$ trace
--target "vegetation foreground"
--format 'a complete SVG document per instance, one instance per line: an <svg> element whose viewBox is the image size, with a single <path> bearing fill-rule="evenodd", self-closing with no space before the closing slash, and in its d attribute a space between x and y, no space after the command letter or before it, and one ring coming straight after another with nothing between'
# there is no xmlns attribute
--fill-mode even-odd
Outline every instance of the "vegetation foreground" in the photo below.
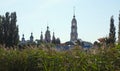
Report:
<svg viewBox="0 0 120 71"><path fill-rule="evenodd" d="M11 48L11 49L4 48L3 46L0 46L0 71L120 71L120 46L118 45L114 48L93 48L91 49L87 52L83 51L82 48L80 48L77 46L73 49L65 51L58 51L50 48L50 46L47 46L47 48L41 46L39 47L31 47L33 46L25 47L27 48L21 50L16 48L16 49Z"/></svg>

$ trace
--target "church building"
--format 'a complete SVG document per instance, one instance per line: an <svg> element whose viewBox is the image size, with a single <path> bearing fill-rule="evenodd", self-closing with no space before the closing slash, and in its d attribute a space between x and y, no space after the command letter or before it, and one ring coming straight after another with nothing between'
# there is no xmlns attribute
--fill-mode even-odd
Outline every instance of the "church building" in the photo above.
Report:
<svg viewBox="0 0 120 71"><path fill-rule="evenodd" d="M51 37L48 25L47 28L45 35L45 42L50 43L51 41Z"/></svg>
<svg viewBox="0 0 120 71"><path fill-rule="evenodd" d="M71 32L70 37L71 35L70 40L70 41L74 41L73 42L77 41L78 37L77 28L77 21L75 17L75 13L74 12L73 18L71 22Z"/></svg>

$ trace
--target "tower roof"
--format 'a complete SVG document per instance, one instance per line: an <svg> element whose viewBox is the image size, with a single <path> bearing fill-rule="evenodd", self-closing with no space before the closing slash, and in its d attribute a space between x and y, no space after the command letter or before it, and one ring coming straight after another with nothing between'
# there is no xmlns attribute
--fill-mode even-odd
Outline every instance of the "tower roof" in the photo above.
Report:
<svg viewBox="0 0 120 71"><path fill-rule="evenodd" d="M55 33L53 31L53 35L52 40L55 40Z"/></svg>
<svg viewBox="0 0 120 71"><path fill-rule="evenodd" d="M77 23L77 21L75 17L75 7L73 7L73 16L72 23Z"/></svg>
<svg viewBox="0 0 120 71"><path fill-rule="evenodd" d="M23 37L24 39L24 34L22 35Z"/></svg>
<svg viewBox="0 0 120 71"><path fill-rule="evenodd" d="M51 37L48 25L47 28L45 35L45 41L47 42L51 42Z"/></svg>
<svg viewBox="0 0 120 71"><path fill-rule="evenodd" d="M41 37L43 37L43 32L41 30Z"/></svg>
<svg viewBox="0 0 120 71"><path fill-rule="evenodd" d="M30 42L33 42L34 36L33 38L33 33L31 31Z"/></svg>
<svg viewBox="0 0 120 71"><path fill-rule="evenodd" d="M73 15L72 23L77 23L77 21L75 17L75 15Z"/></svg>
<svg viewBox="0 0 120 71"><path fill-rule="evenodd" d="M41 30L41 33L40 40L43 41L43 32Z"/></svg>
<svg viewBox="0 0 120 71"><path fill-rule="evenodd" d="M24 34L22 36L22 41L25 41Z"/></svg>
<svg viewBox="0 0 120 71"><path fill-rule="evenodd" d="M49 30L49 26L47 26L47 30Z"/></svg>

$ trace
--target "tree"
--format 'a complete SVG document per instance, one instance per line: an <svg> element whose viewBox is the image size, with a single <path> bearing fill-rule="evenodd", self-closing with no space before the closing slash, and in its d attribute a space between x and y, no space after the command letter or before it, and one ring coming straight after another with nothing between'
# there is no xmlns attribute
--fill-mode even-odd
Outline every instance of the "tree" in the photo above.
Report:
<svg viewBox="0 0 120 71"><path fill-rule="evenodd" d="M2 16L0 14L0 44L3 44L4 40L3 42L3 27L2 20Z"/></svg>
<svg viewBox="0 0 120 71"><path fill-rule="evenodd" d="M109 44L114 44L116 39L115 36L116 33L115 30L114 22L113 15L110 20L110 27L109 40Z"/></svg>
<svg viewBox="0 0 120 71"><path fill-rule="evenodd" d="M14 13L11 13L11 17L10 26L10 33L9 31L10 35L10 36L9 40L10 38L12 42L11 41L10 46L15 45L17 45L19 41L19 38L18 31L19 33L18 29L18 25L16 25L17 19L16 12L12 12Z"/></svg>
<svg viewBox="0 0 120 71"><path fill-rule="evenodd" d="M118 17L119 23L119 24L118 27L119 25L118 30L119 28L118 33L118 42L120 45L120 13L119 15L119 19Z"/></svg>
<svg viewBox="0 0 120 71"><path fill-rule="evenodd" d="M10 12L6 12L5 16L3 16L1 17L0 15L0 44L5 44L6 47L8 47L12 46L17 45L19 41L19 36L18 34L19 30L18 32L19 28L18 30L18 25L16 25L17 19L16 12L11 13L11 15L8 13Z"/></svg>

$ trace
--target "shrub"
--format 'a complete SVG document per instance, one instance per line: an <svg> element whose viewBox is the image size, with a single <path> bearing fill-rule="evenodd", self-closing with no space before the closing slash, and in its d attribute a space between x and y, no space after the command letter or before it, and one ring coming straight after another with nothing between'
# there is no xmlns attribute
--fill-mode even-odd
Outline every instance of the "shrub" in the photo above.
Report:
<svg viewBox="0 0 120 71"><path fill-rule="evenodd" d="M95 51L97 53L93 54L92 52L84 52L81 47L80 49L78 46L75 46L75 48L67 51L57 51L49 48L45 50L40 48L35 47L31 48L26 47L26 48L22 50L16 49L8 49L3 47L5 46L0 46L0 71L119 71L120 69L120 46L118 45L114 48L99 48L95 50L95 49L90 49Z"/></svg>

